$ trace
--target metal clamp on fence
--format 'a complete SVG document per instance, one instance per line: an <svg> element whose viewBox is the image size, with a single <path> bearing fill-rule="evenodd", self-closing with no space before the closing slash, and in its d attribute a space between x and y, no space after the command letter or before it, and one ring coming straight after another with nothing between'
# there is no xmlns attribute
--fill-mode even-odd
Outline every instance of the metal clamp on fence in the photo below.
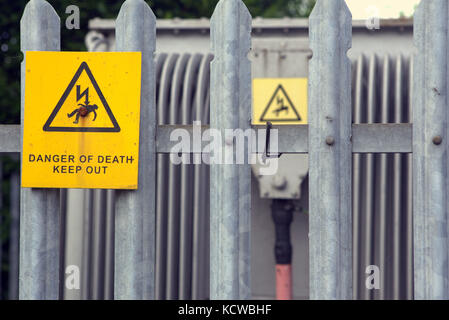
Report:
<svg viewBox="0 0 449 320"><path fill-rule="evenodd" d="M271 155L270 148L270 133L272 128L272 124L271 122L267 122L266 127L266 135L265 150L262 156L262 159L264 163L265 163L267 159L278 158L282 157L282 153L278 153L275 155Z"/></svg>

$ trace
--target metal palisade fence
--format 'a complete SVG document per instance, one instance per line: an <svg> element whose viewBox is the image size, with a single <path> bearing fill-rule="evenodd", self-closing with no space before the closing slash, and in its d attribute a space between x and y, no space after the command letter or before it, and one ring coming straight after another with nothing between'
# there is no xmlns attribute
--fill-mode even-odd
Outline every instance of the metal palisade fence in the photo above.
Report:
<svg viewBox="0 0 449 320"><path fill-rule="evenodd" d="M351 65L346 53L351 46L351 15L344 0L318 0L310 18L310 46L313 52L309 73L309 126L277 126L279 140L278 151L282 153L309 153L309 192L310 299L351 299L353 295L351 170L353 153L413 153L414 281L415 299L449 299L448 236L448 163L447 159L448 133L448 2L444 0L426 0L418 7L415 18L415 37L413 117L413 127L408 124L351 124ZM137 191L116 191L115 210L115 265L114 298L119 299L151 299L155 298L156 196L156 155L171 152L167 134L177 126L158 130L156 111L156 83L154 54L156 46L156 18L144 0L126 0L121 8L116 25L117 51L142 51L142 73L139 184ZM210 294L212 299L247 299L251 297L250 260L251 167L246 163L242 165L211 165L210 186ZM211 21L211 39L214 56L211 66L211 127L218 129L249 129L251 121L251 63L247 57L251 44L251 16L241 0L220 0ZM19 294L21 299L60 299L61 263L61 229L60 190L22 188L20 222L20 271ZM21 51L60 51L60 19L49 3L43 0L30 0L25 9L21 22ZM21 152L21 127L1 125L1 152ZM22 124L24 111L25 60L22 65ZM225 140L223 150L235 148L235 140Z"/></svg>

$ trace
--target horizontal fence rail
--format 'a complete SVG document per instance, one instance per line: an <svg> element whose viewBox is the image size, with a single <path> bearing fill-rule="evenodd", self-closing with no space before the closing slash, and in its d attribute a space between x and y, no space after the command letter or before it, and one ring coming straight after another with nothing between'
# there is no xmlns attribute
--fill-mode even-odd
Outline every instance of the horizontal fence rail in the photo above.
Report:
<svg viewBox="0 0 449 320"><path fill-rule="evenodd" d="M412 135L413 125L410 123L390 124L352 124L352 153L412 153ZM308 153L308 125L294 126L278 126L274 125L271 130L278 130L278 152L288 154L303 154ZM180 141L171 138L174 131L180 129L185 130L190 138L194 136L193 132L194 130L192 125L158 125L156 132L156 152L161 154L178 153L174 148ZM0 125L0 143L4 141L8 141L5 145L1 144L0 145L0 153L19 152L21 147L20 140L19 125ZM201 137L211 128L207 125L202 125L199 128ZM201 153L208 153L204 149L210 142L204 139L201 146ZM255 143L259 146L256 153L264 153L265 149L261 148L256 136ZM189 153L197 153L191 139ZM252 128L256 130L266 130L266 126L253 126Z"/></svg>

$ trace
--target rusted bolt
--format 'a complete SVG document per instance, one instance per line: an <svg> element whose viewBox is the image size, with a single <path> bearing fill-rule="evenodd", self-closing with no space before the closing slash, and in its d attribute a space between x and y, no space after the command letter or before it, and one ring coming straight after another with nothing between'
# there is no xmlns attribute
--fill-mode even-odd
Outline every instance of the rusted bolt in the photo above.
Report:
<svg viewBox="0 0 449 320"><path fill-rule="evenodd" d="M335 144L335 140L334 137L330 136L326 137L326 141L325 139L327 145L331 146Z"/></svg>
<svg viewBox="0 0 449 320"><path fill-rule="evenodd" d="M87 116L88 112L87 108L85 107L80 107L79 112L80 116L84 117Z"/></svg>
<svg viewBox="0 0 449 320"><path fill-rule="evenodd" d="M442 143L443 139L442 137L438 135L439 136L435 136L432 141L434 141L432 142L436 145L440 145Z"/></svg>

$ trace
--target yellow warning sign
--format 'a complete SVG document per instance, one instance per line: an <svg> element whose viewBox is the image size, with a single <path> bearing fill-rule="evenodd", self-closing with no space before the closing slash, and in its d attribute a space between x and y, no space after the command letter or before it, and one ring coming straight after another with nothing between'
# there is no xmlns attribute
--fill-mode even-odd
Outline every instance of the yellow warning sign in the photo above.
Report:
<svg viewBox="0 0 449 320"><path fill-rule="evenodd" d="M253 80L253 118L252 123L255 125L263 125L269 122L278 125L307 124L307 78L257 78Z"/></svg>
<svg viewBox="0 0 449 320"><path fill-rule="evenodd" d="M119 132L120 128L117 122L90 69L86 62L82 62L75 75L48 119L44 126L44 131L71 132ZM93 101L99 102L100 107L92 102Z"/></svg>
<svg viewBox="0 0 449 320"><path fill-rule="evenodd" d="M22 187L45 188L93 188L116 189L137 189L140 111L141 52L118 52L98 53L76 52L26 52L25 107L22 164Z"/></svg>

